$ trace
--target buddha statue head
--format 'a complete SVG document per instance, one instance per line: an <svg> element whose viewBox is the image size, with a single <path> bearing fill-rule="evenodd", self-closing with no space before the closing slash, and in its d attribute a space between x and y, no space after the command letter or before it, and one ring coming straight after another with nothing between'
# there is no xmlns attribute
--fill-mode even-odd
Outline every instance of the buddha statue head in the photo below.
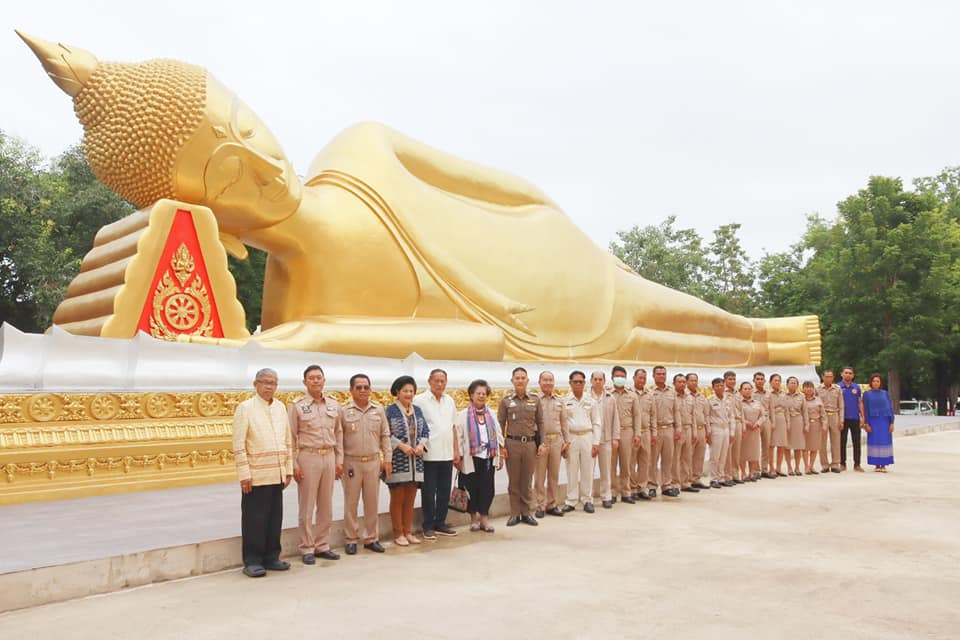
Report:
<svg viewBox="0 0 960 640"><path fill-rule="evenodd" d="M164 197L211 207L223 231L241 237L247 232L273 225L295 213L303 191L300 181L271 132L238 97L222 85L203 68L173 60L153 60L136 64L100 62L88 51L19 34L35 53L54 82L74 100L75 111L84 131L83 146L88 161L97 179L142 209Z"/></svg>

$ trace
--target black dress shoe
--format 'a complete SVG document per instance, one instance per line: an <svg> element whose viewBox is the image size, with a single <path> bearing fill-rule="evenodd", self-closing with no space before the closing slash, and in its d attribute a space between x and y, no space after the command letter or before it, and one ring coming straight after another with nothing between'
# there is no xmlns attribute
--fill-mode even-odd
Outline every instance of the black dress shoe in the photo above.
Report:
<svg viewBox="0 0 960 640"><path fill-rule="evenodd" d="M680 490L677 488L671 488L664 491L663 493L665 496L672 497L676 498L680 496Z"/></svg>
<svg viewBox="0 0 960 640"><path fill-rule="evenodd" d="M693 486L688 486L690 487L682 488L682 492L697 493L701 490L698 489Z"/></svg>
<svg viewBox="0 0 960 640"><path fill-rule="evenodd" d="M510 527L515 526L520 523L520 517L518 516L512 516L506 521L506 526Z"/></svg>
<svg viewBox="0 0 960 640"><path fill-rule="evenodd" d="M608 509L612 508L614 501L612 500L603 500L602 503L603 508Z"/></svg>
<svg viewBox="0 0 960 640"><path fill-rule="evenodd" d="M615 495L614 497L611 498L611 502L614 503L616 503L618 499Z"/></svg>
<svg viewBox="0 0 960 640"><path fill-rule="evenodd" d="M254 578L262 577L266 575L266 571L264 567L260 565L253 564L244 566L243 571L244 574L249 577Z"/></svg>
<svg viewBox="0 0 960 640"><path fill-rule="evenodd" d="M575 507L567 504L566 504L562 507L561 512L561 514L567 513L575 511Z"/></svg>
<svg viewBox="0 0 960 640"><path fill-rule="evenodd" d="M584 506L584 511L587 513L591 513L591 514L595 512L595 509L592 503L586 503Z"/></svg>
<svg viewBox="0 0 960 640"><path fill-rule="evenodd" d="M651 498L656 498L657 496L657 489L650 489L647 495Z"/></svg>
<svg viewBox="0 0 960 640"><path fill-rule="evenodd" d="M532 526L537 526L539 524L535 518L528 514L520 516L520 522Z"/></svg>
<svg viewBox="0 0 960 640"><path fill-rule="evenodd" d="M269 561L264 563L264 568L269 571L285 571L290 569L290 565L288 562L284 561L278 559L278 560Z"/></svg>
<svg viewBox="0 0 960 640"><path fill-rule="evenodd" d="M541 519L545 517L545 511L543 510L539 510L535 512L535 516L537 519Z"/></svg>
<svg viewBox="0 0 960 640"><path fill-rule="evenodd" d="M621 502L628 504L634 504L637 502L636 501L633 497L629 496L625 496L621 498Z"/></svg>
<svg viewBox="0 0 960 640"><path fill-rule="evenodd" d="M545 512L547 515L556 516L562 517L565 513L556 507L553 507ZM570 510L573 511L572 507Z"/></svg>
<svg viewBox="0 0 960 640"><path fill-rule="evenodd" d="M697 482L692 485L694 488L703 490L704 489L709 489L710 485L705 484L702 482Z"/></svg>
<svg viewBox="0 0 960 640"><path fill-rule="evenodd" d="M345 552L349 555L355 555L357 552L357 543L347 543L345 546Z"/></svg>
<svg viewBox="0 0 960 640"><path fill-rule="evenodd" d="M637 499L642 500L648 501L652 500L651 496L646 492L645 491L637 494Z"/></svg>
<svg viewBox="0 0 960 640"><path fill-rule="evenodd" d="M379 541L375 541L373 542L364 544L364 548L377 553L384 553L385 549Z"/></svg>
<svg viewBox="0 0 960 640"><path fill-rule="evenodd" d="M445 523L444 523L435 527L435 532L441 535L452 537L458 535L458 532L450 527Z"/></svg>
<svg viewBox="0 0 960 640"><path fill-rule="evenodd" d="M734 487L735 485L735 483L731 481L728 480L721 483L724 487Z"/></svg>
<svg viewBox="0 0 960 640"><path fill-rule="evenodd" d="M736 484L743 484L744 482L743 480L739 479L735 479L732 481Z"/></svg>
<svg viewBox="0 0 960 640"><path fill-rule="evenodd" d="M327 550L316 554L316 557L326 560L340 560L340 555L335 552L331 550Z"/></svg>
<svg viewBox="0 0 960 640"><path fill-rule="evenodd" d="M314 554L309 553L302 556L302 561L304 565L314 565L316 561Z"/></svg>
<svg viewBox="0 0 960 640"><path fill-rule="evenodd" d="M838 467L833 467L831 470L831 472L836 473L841 473L841 469Z"/></svg>
<svg viewBox="0 0 960 640"><path fill-rule="evenodd" d="M713 481L710 486L713 489L718 489L722 488L722 486L719 482Z"/></svg>

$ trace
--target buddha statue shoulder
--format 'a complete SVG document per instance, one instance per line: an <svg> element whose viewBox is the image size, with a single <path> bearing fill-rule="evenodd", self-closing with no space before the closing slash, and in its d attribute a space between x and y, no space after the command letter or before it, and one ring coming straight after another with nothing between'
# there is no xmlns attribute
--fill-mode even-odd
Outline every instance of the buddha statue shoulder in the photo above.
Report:
<svg viewBox="0 0 960 640"><path fill-rule="evenodd" d="M247 245L267 251L261 333L250 338L266 347L402 358L415 351L427 359L655 362L710 366L818 363L821 355L817 316L764 319L734 315L696 298L646 280L590 240L548 196L521 178L449 155L378 123L362 123L346 129L321 149L302 181L265 124L237 97L203 68L169 59L130 64L101 62L88 52L22 35L56 84L70 96L84 131L84 150L95 176L119 194L143 208L162 198L206 206L215 214L226 250L242 258ZM235 340L189 337L192 341L238 344Z"/></svg>

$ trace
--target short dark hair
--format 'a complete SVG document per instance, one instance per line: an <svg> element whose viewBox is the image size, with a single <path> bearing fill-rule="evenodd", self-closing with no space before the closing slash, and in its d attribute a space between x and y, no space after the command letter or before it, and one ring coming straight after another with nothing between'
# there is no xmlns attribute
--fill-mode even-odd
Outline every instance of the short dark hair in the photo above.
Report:
<svg viewBox="0 0 960 640"><path fill-rule="evenodd" d="M849 370L855 375L855 369L851 366L845 366L841 371L841 375L844 371Z"/></svg>
<svg viewBox="0 0 960 640"><path fill-rule="evenodd" d="M678 379L686 379L685 375L681 373L678 373L673 376L672 382L673 380L674 384Z"/></svg>
<svg viewBox="0 0 960 640"><path fill-rule="evenodd" d="M807 388L805 387L809 387L813 388L815 386L813 382L808 380L802 383L802 387Z"/></svg>
<svg viewBox="0 0 960 640"><path fill-rule="evenodd" d="M778 373L772 373L769 378L771 383L774 378L781 379L782 381L782 376Z"/></svg>
<svg viewBox="0 0 960 640"><path fill-rule="evenodd" d="M827 368L828 369L824 369L823 373L825 376L827 372L828 373L835 374L835 373L833 369Z"/></svg>
<svg viewBox="0 0 960 640"><path fill-rule="evenodd" d="M697 373L691 372L686 374L685 378L686 378L689 382L690 378L695 378L699 381L699 377Z"/></svg>
<svg viewBox="0 0 960 640"><path fill-rule="evenodd" d="M325 375L322 369L319 365L315 364L311 364L304 370L303 374L303 378L306 379L307 375L312 371L316 370L320 371L321 375Z"/></svg>
<svg viewBox="0 0 960 640"><path fill-rule="evenodd" d="M799 381L798 378L794 376L791 376L787 378L787 383L789 386L789 382L792 380L797 381L799 385Z"/></svg>
<svg viewBox="0 0 960 640"><path fill-rule="evenodd" d="M881 374L877 372L875 372L870 375L868 382L872 383L873 379L879 379L881 383L881 386L885 383Z"/></svg>
<svg viewBox="0 0 960 640"><path fill-rule="evenodd" d="M714 377L711 382L711 386L715 386L718 384L723 384L724 382L723 378L719 377Z"/></svg>
<svg viewBox="0 0 960 640"><path fill-rule="evenodd" d="M753 387L752 386L751 382L747 381L743 381L739 387L740 391L741 389L741 392L745 385Z"/></svg>
<svg viewBox="0 0 960 640"><path fill-rule="evenodd" d="M723 378L725 379L732 376L736 378L736 374L733 370L728 370L723 373Z"/></svg>
<svg viewBox="0 0 960 640"><path fill-rule="evenodd" d="M655 373L659 370L664 370L662 371L666 372L666 367L662 365L658 365L653 368L653 372Z"/></svg>
<svg viewBox="0 0 960 640"><path fill-rule="evenodd" d="M575 370L570 373L568 377L568 381L572 381L574 377L574 376L578 375L581 376L585 381L586 379L586 374L583 372L579 370Z"/></svg>
<svg viewBox="0 0 960 640"><path fill-rule="evenodd" d="M761 377L766 377L764 372L760 371L758 371L753 374L753 379L757 379L755 378L759 376Z"/></svg>
<svg viewBox="0 0 960 640"><path fill-rule="evenodd" d="M634 371L634 377L636 377L639 373L643 373L645 374L648 372L643 368L639 368Z"/></svg>
<svg viewBox="0 0 960 640"><path fill-rule="evenodd" d="M357 373L350 377L349 386L351 389L354 388L356 380L361 379L365 379L370 385L370 379L368 375L361 373Z"/></svg>
<svg viewBox="0 0 960 640"><path fill-rule="evenodd" d="M472 397L472 396L477 389L482 386L486 389L488 396L490 395L491 391L490 385L483 379L476 379L471 382L468 386L468 395Z"/></svg>
<svg viewBox="0 0 960 640"><path fill-rule="evenodd" d="M518 366L513 369L511 373L511 377L513 377L517 372L521 372L522 371L523 373L528 375L528 374L527 370L523 367L522 366Z"/></svg>
<svg viewBox="0 0 960 640"><path fill-rule="evenodd" d="M552 376L554 375L551 371L547 370L543 370L545 371L541 371L538 377L538 380L542 380L543 376L548 374Z"/></svg>
<svg viewBox="0 0 960 640"><path fill-rule="evenodd" d="M402 375L395 379L392 384L390 391L392 396L396 397L401 389L408 385L412 385L415 393L417 389L417 385L414 378L408 375Z"/></svg>
<svg viewBox="0 0 960 640"><path fill-rule="evenodd" d="M627 372L625 368L624 367L619 365L616 365L612 368L611 372L611 376L613 377L619 372L626 376Z"/></svg>
<svg viewBox="0 0 960 640"><path fill-rule="evenodd" d="M438 368L436 368L431 370L428 376L428 380L432 378L435 374L441 373L443 374L445 378L449 378L447 373L444 369Z"/></svg>

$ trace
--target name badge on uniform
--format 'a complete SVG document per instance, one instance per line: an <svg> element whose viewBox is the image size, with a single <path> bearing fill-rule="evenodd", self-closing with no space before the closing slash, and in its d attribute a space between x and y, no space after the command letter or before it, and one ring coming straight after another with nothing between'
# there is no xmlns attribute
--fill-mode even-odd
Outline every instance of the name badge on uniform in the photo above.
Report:
<svg viewBox="0 0 960 640"><path fill-rule="evenodd" d="M301 409L304 414L308 414L312 412L312 405L308 404L306 405L301 405Z"/></svg>
<svg viewBox="0 0 960 640"><path fill-rule="evenodd" d="M513 400L511 400L508 405L511 408L515 408L517 405L515 401Z"/></svg>

